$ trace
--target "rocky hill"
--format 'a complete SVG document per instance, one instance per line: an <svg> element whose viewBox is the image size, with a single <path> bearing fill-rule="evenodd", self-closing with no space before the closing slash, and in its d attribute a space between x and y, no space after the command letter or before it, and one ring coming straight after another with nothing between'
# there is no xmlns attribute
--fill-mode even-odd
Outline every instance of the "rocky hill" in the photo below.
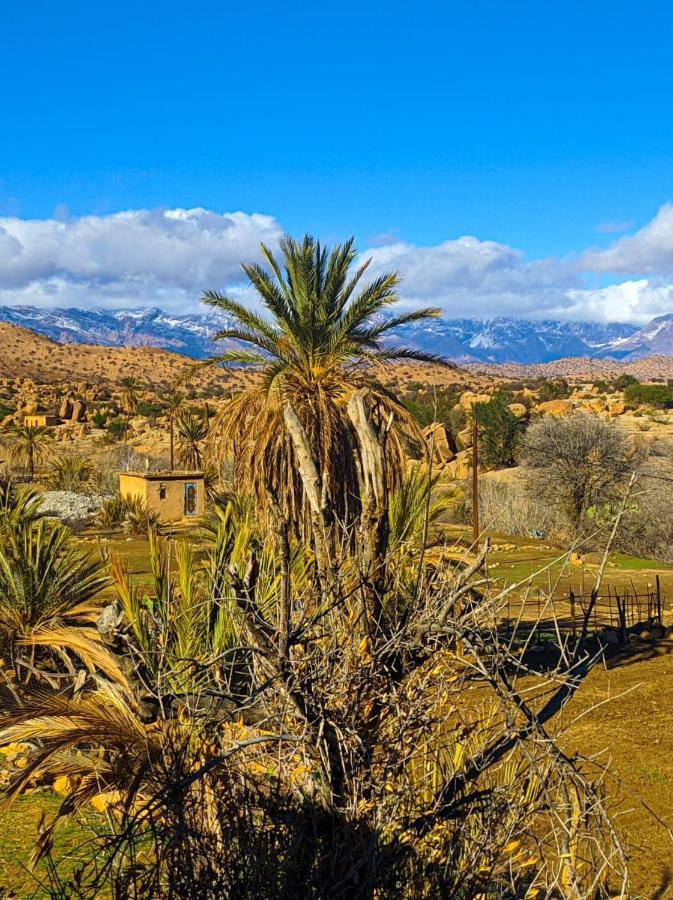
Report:
<svg viewBox="0 0 673 900"><path fill-rule="evenodd" d="M61 344L27 329L0 322L0 379L27 378L42 384L68 384L83 382L117 388L124 377L133 375L149 389L159 393L169 388L178 379L186 375L194 364L194 359L164 350L148 347L109 347L81 344ZM197 390L212 389L225 392L250 377L244 372L218 369L200 369L190 381Z"/></svg>

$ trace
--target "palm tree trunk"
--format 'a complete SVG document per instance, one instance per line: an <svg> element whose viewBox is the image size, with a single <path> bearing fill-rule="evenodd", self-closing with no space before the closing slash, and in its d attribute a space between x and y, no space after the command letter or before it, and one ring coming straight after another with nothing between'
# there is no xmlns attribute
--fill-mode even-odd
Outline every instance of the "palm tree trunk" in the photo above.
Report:
<svg viewBox="0 0 673 900"><path fill-rule="evenodd" d="M34 450L32 445L28 445L28 460L30 477L31 481L34 480L34 473L35 469L34 462Z"/></svg>
<svg viewBox="0 0 673 900"><path fill-rule="evenodd" d="M170 468L172 472L175 468L174 453L174 423L172 415L169 420L170 424Z"/></svg>

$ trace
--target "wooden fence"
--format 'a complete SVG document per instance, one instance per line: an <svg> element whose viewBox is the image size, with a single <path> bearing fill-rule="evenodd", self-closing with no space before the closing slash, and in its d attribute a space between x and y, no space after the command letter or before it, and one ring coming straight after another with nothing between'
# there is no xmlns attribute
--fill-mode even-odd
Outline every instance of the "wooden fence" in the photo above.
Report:
<svg viewBox="0 0 673 900"><path fill-rule="evenodd" d="M664 601L662 597L659 575L652 588L644 591L636 591L635 586L617 589L609 584L604 591L594 597L592 593L570 589L567 596L548 598L540 592L529 596L523 601L513 598L507 600L506 616L499 629L504 636L528 639L535 631L541 639L553 635L577 638L581 632L586 619L589 634L609 629L615 630L623 641L627 640L628 631L636 625L647 622L663 624Z"/></svg>

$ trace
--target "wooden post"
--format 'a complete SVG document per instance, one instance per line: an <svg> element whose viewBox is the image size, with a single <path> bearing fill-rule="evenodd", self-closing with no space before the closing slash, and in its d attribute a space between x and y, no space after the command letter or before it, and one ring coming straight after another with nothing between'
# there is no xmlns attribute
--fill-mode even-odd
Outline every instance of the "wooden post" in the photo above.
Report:
<svg viewBox="0 0 673 900"><path fill-rule="evenodd" d="M657 574L655 578L656 586L656 592L657 612L659 624L663 626L662 604L661 601L660 576Z"/></svg>
<svg viewBox="0 0 673 900"><path fill-rule="evenodd" d="M479 535L479 511L478 488L478 428L476 419L473 408L472 413L473 418L472 429L472 540L474 545L478 545Z"/></svg>
<svg viewBox="0 0 673 900"><path fill-rule="evenodd" d="M576 604L574 592L571 587L570 592L570 605L571 617L572 637L575 642L577 638L576 617Z"/></svg>

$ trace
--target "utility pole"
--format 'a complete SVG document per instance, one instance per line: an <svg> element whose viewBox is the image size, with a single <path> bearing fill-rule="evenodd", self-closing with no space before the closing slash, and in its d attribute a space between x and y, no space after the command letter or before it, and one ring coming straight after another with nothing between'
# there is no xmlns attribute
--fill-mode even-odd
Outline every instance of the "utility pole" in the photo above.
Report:
<svg viewBox="0 0 673 900"><path fill-rule="evenodd" d="M472 412L473 421L472 424L472 540L475 547L478 543L479 535L479 512L478 489L478 428L476 418L473 407Z"/></svg>

